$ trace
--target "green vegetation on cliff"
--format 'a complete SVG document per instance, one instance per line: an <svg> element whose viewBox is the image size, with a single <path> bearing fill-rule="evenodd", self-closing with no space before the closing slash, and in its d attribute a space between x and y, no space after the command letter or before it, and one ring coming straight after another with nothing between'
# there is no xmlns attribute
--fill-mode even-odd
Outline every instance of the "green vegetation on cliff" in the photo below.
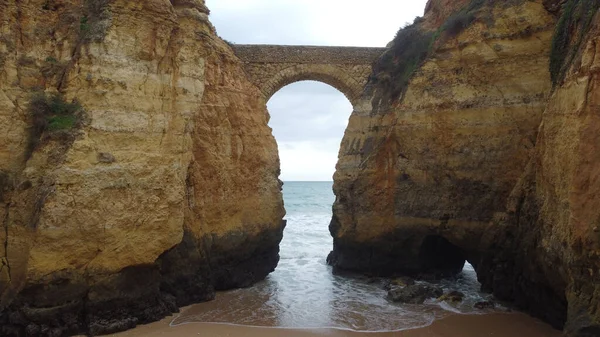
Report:
<svg viewBox="0 0 600 337"><path fill-rule="evenodd" d="M442 38L451 38L458 35L476 21L478 17L478 11L487 5L493 6L497 2L494 0L472 0L469 4L453 14L434 32L421 29L420 24L423 18L417 18L412 25L408 25L399 30L392 42L391 48L378 61L374 68L375 81L388 92L389 98L393 100L398 99L404 92L410 80L414 74L432 52L437 42ZM516 1L521 2L523 0L511 0L511 4ZM486 19L487 23L492 19Z"/></svg>
<svg viewBox="0 0 600 337"><path fill-rule="evenodd" d="M35 92L31 97L28 109L32 123L29 136L29 146L28 153L31 154L41 140L43 135L51 136L59 136L61 137L71 135L73 131L81 126L83 121L84 113L81 105L76 100L67 103L61 94L47 94L43 92Z"/></svg>
<svg viewBox="0 0 600 337"><path fill-rule="evenodd" d="M555 86L562 81L575 58L591 26L592 20L600 8L600 2L597 0L570 0L563 5L562 14L557 25L552 43L550 59L550 70L552 81Z"/></svg>
<svg viewBox="0 0 600 337"><path fill-rule="evenodd" d="M86 0L84 3L84 13L80 20L80 40L85 43L96 42L101 42L105 37L112 18L109 8L109 0Z"/></svg>
<svg viewBox="0 0 600 337"><path fill-rule="evenodd" d="M466 6L459 11L450 16L446 21L440 28L437 34L444 32L453 37L459 34L473 23L476 19L476 11L484 6L488 0L473 0Z"/></svg>
<svg viewBox="0 0 600 337"><path fill-rule="evenodd" d="M418 69L429 54L431 42L434 33L421 30L416 23L400 30L393 41L392 46L381 58L374 67L375 77L376 81L388 91L392 100L398 98L405 90L414 72Z"/></svg>
<svg viewBox="0 0 600 337"><path fill-rule="evenodd" d="M76 101L69 103L59 94L47 94L40 92L36 92L32 96L29 106L29 111L33 120L33 124L41 133L47 130L49 131L66 130L73 128L81 114L82 108L80 104Z"/></svg>

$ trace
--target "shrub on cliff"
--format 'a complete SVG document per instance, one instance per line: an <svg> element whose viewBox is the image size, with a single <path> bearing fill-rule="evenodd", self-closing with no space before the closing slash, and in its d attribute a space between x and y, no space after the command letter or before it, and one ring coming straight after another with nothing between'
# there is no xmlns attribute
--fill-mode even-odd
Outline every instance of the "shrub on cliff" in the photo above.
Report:
<svg viewBox="0 0 600 337"><path fill-rule="evenodd" d="M456 36L476 20L475 12L486 4L489 0L472 0L470 3L458 12L449 17L447 21L435 32L425 31L420 28L421 19L417 19L412 25L408 25L399 30L394 39L391 47L378 61L374 67L374 74L376 82L387 91L387 95L392 100L399 98L403 93L413 75L419 68L431 52L436 41L444 32L446 36Z"/></svg>
<svg viewBox="0 0 600 337"><path fill-rule="evenodd" d="M597 0L570 0L563 5L562 14L556 27L552 43L550 59L550 70L552 81L555 86L561 82L580 49L585 37L590 29L592 21L594 17L600 8L600 2Z"/></svg>
<svg viewBox="0 0 600 337"><path fill-rule="evenodd" d="M464 7L459 11L451 15L446 21L440 28L441 31L446 32L448 36L453 37L458 35L472 24L477 18L476 13L482 8L487 5L493 5L496 0L472 0L469 4Z"/></svg>
<svg viewBox="0 0 600 337"><path fill-rule="evenodd" d="M509 7L522 4L525 0L472 0L460 10L454 13L435 31L427 31L420 29L423 18L417 18L412 25L408 25L399 30L393 41L391 47L377 62L374 66L374 79L378 87L385 89L384 98L392 101L398 99L404 92L411 78L431 53L437 44L443 44L445 39L457 36L477 20L483 21L489 26L493 25L493 14L492 7L497 6ZM583 0L587 1L598 1L596 0Z"/></svg>
<svg viewBox="0 0 600 337"><path fill-rule="evenodd" d="M28 154L31 154L45 134L51 138L72 138L74 131L78 129L83 123L84 112L80 104L75 100L67 103L61 94L47 94L43 92L35 92L31 97L28 110L32 123L30 130Z"/></svg>
<svg viewBox="0 0 600 337"><path fill-rule="evenodd" d="M392 43L391 47L378 61L374 67L375 81L387 91L391 99L397 99L404 91L412 76L429 54L430 41L434 33L423 31L417 25L413 24L403 28L397 34Z"/></svg>
<svg viewBox="0 0 600 337"><path fill-rule="evenodd" d="M69 64L68 61L64 62L60 62L55 58L49 55L42 64L40 70L42 74L47 81L51 81L56 79L60 79L64 74Z"/></svg>
<svg viewBox="0 0 600 337"><path fill-rule="evenodd" d="M58 94L48 94L41 92L37 92L32 95L29 106L29 111L32 117L34 125L40 130L40 134L46 130L51 131L68 130L73 128L81 115L82 109L81 105L76 101L70 102L66 102L62 95Z"/></svg>
<svg viewBox="0 0 600 337"><path fill-rule="evenodd" d="M109 0L85 0L84 5L84 13L80 20L80 40L85 43L96 42L101 42L104 38L111 24L112 17L110 11L109 4Z"/></svg>
<svg viewBox="0 0 600 337"><path fill-rule="evenodd" d="M470 10L469 8L465 8L449 17L443 25L442 24L441 30L447 34L452 37L456 36L472 24L475 20L475 14L472 12L475 10Z"/></svg>
<svg viewBox="0 0 600 337"><path fill-rule="evenodd" d="M438 34L445 32L450 37L455 37L467 28L478 19L486 23L488 27L494 25L493 7L496 6L509 7L521 5L526 0L473 0L459 11L452 14L440 28ZM488 10L483 11L484 8Z"/></svg>

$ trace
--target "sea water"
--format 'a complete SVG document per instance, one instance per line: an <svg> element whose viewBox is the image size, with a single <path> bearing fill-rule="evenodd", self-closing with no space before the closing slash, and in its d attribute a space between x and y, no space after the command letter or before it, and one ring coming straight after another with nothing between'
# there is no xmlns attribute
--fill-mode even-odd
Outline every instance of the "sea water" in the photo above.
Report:
<svg viewBox="0 0 600 337"><path fill-rule="evenodd" d="M334 199L331 182L286 182L283 189L286 212L287 225L280 247L280 260L276 270L263 281L250 288L218 293L215 301L195 305L185 310L173 321L173 325L195 322L220 323L255 326L294 328L331 328L367 331L395 331L425 326L451 313L484 313L473 308L476 302L490 300L489 295L481 293L473 268L467 264L461 274L454 278L436 284L446 291L458 290L466 295L465 300L458 305L430 299L423 305L412 305L392 303L386 299L387 292L380 281L366 278L337 276L333 275L331 267L326 264L326 258L332 247L332 238L328 230Z"/></svg>

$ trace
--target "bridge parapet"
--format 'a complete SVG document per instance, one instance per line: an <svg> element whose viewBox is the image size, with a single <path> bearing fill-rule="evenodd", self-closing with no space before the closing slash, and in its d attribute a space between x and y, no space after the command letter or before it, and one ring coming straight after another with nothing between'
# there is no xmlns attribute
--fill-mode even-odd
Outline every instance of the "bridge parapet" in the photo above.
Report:
<svg viewBox="0 0 600 337"><path fill-rule="evenodd" d="M260 63L291 63L312 64L316 63L337 64L359 64L361 65L370 64L386 51L386 48L352 47L309 46L269 45L233 45L233 49L237 56L245 62Z"/></svg>
<svg viewBox="0 0 600 337"><path fill-rule="evenodd" d="M237 56L244 62L245 69L251 81L260 88L267 100L276 92L284 86L297 81L306 80L314 80L329 84L341 91L354 104L362 92L372 71L372 64L385 52L387 48L340 47L265 45L233 45L232 47Z"/></svg>

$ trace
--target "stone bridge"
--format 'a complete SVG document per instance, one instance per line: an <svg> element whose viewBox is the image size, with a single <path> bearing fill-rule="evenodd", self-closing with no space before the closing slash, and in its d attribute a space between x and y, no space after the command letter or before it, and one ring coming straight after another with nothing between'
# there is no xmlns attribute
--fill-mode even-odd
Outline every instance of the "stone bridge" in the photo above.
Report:
<svg viewBox="0 0 600 337"><path fill-rule="evenodd" d="M294 82L305 80L319 81L333 86L345 95L353 105L360 96L371 72L373 63L387 48L339 47L267 45L233 45L232 47L236 55L243 61L246 72L252 82L260 88L264 95L266 101L281 88Z"/></svg>

